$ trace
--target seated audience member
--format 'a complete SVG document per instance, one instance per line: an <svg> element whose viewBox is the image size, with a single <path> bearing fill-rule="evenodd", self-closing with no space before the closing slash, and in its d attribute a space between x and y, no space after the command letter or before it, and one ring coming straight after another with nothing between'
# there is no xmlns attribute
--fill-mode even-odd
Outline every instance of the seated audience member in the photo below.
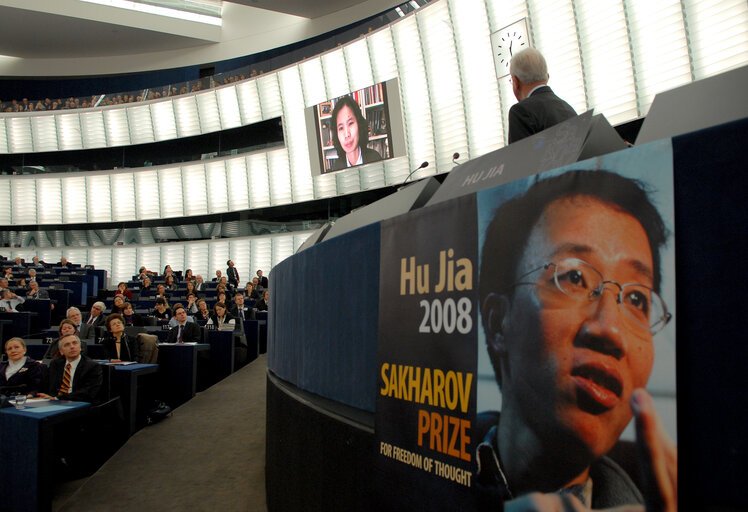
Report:
<svg viewBox="0 0 748 512"><path fill-rule="evenodd" d="M115 292L115 296L121 295L122 296L127 300L132 300L133 295L131 291L127 288L127 283L121 281L118 285L117 291Z"/></svg>
<svg viewBox="0 0 748 512"><path fill-rule="evenodd" d="M10 282L12 281L14 277L12 273L12 267L8 266L6 266L3 270L3 277L9 281Z"/></svg>
<svg viewBox="0 0 748 512"><path fill-rule="evenodd" d="M216 277L211 280L215 282L220 282L220 281L222 277L222 271L220 270L216 270Z"/></svg>
<svg viewBox="0 0 748 512"><path fill-rule="evenodd" d="M261 295L265 288L261 285L259 279L256 277L252 279L253 288Z"/></svg>
<svg viewBox="0 0 748 512"><path fill-rule="evenodd" d="M243 324L244 320L251 320L255 319L254 310L245 304L244 300L244 296L241 291L237 291L234 297L234 304L231 310L231 315L238 319L237 328L243 329Z"/></svg>
<svg viewBox="0 0 748 512"><path fill-rule="evenodd" d="M199 343L201 337L200 328L188 314L182 304L176 304L174 310L174 315L175 325L170 329L167 340L168 343Z"/></svg>
<svg viewBox="0 0 748 512"><path fill-rule="evenodd" d="M219 302L224 302L222 303L227 304L229 303L227 291L220 289L217 291L216 297L216 301Z"/></svg>
<svg viewBox="0 0 748 512"><path fill-rule="evenodd" d="M112 306L110 314L117 313L121 314L124 310L125 299L123 295L115 295Z"/></svg>
<svg viewBox="0 0 748 512"><path fill-rule="evenodd" d="M26 282L25 278L20 278L16 280L16 288L26 288Z"/></svg>
<svg viewBox="0 0 748 512"><path fill-rule="evenodd" d="M152 282L150 278L151 277L146 276L143 280L142 282L141 289L141 295L146 295L150 294L153 290Z"/></svg>
<svg viewBox="0 0 748 512"><path fill-rule="evenodd" d="M162 276L165 281L169 276L170 276L174 277L176 281L176 276L173 270L170 265L166 265L164 269L163 276Z"/></svg>
<svg viewBox="0 0 748 512"><path fill-rule="evenodd" d="M166 290L172 291L176 291L178 287L177 286L174 275L171 274L165 278L165 284L163 285L165 289ZM162 285L159 285L159 289L162 286Z"/></svg>
<svg viewBox="0 0 748 512"><path fill-rule="evenodd" d="M216 286L216 295L220 294L221 293L226 293L226 289L225 286L218 284L220 285Z"/></svg>
<svg viewBox="0 0 748 512"><path fill-rule="evenodd" d="M47 378L41 387L47 391L38 395L44 398L90 402L95 402L102 383L102 371L100 365L81 353L81 344L79 338L74 335L65 335L58 341L63 357L56 358L50 364Z"/></svg>
<svg viewBox="0 0 748 512"><path fill-rule="evenodd" d="M14 260L14 265L17 267L22 267L23 265L23 259L19 256L17 256Z"/></svg>
<svg viewBox="0 0 748 512"><path fill-rule="evenodd" d="M248 299L251 299L256 300L260 298L260 294L261 293L256 290L254 285L250 282L251 283L247 283L247 285L244 289L244 293Z"/></svg>
<svg viewBox="0 0 748 512"><path fill-rule="evenodd" d="M159 322L163 323L167 323L172 316L172 310L168 306L167 301L161 297L156 299L155 303L155 307L152 313L152 315L156 317Z"/></svg>
<svg viewBox="0 0 748 512"><path fill-rule="evenodd" d="M31 358L26 356L26 346L24 340L19 337L14 337L5 342L5 351L8 357L8 361L0 362L0 393L9 396L13 394L30 394L35 393L41 390L41 386L43 371L42 365Z"/></svg>
<svg viewBox="0 0 748 512"><path fill-rule="evenodd" d="M156 298L164 298L165 300L171 297L171 295L166 293L168 292L167 291L165 285L161 284L160 283L157 287L156 294ZM167 305L168 307L168 303L167 301Z"/></svg>
<svg viewBox="0 0 748 512"><path fill-rule="evenodd" d="M185 272L184 277L184 281L194 281L195 279L193 272L191 269L187 269Z"/></svg>
<svg viewBox="0 0 748 512"><path fill-rule="evenodd" d="M269 299L269 292L266 288L263 293L263 298L257 301L255 305L255 309L259 311L268 311Z"/></svg>
<svg viewBox="0 0 748 512"><path fill-rule="evenodd" d="M52 342L49 346L42 360L47 360L56 358L62 356L62 354L59 349L59 340L63 337L69 335L78 335L78 329L74 321L66 318L61 321L58 331L59 335L58 339ZM86 352L86 342L81 340L81 350L84 355Z"/></svg>
<svg viewBox="0 0 748 512"><path fill-rule="evenodd" d="M233 330L236 323L234 318L227 310L225 303L221 302L217 302L214 306L214 314L212 314L206 325L213 325L218 330Z"/></svg>
<svg viewBox="0 0 748 512"><path fill-rule="evenodd" d="M206 288L204 288L204 283L202 275L197 275L195 278L195 290L198 291L202 291Z"/></svg>
<svg viewBox="0 0 748 512"><path fill-rule="evenodd" d="M180 303L177 303L172 309L174 314L168 323L169 327L173 327L177 326L179 322L176 316L176 311L177 307L182 307L187 311L186 307ZM186 321L189 323L194 323L197 321L193 317L188 315Z"/></svg>
<svg viewBox="0 0 748 512"><path fill-rule="evenodd" d="M125 332L125 325L124 318L119 313L113 313L108 316L105 322L107 333L104 337L101 342L107 354L107 358L113 361L138 361L138 343L133 339L131 340Z"/></svg>
<svg viewBox="0 0 748 512"><path fill-rule="evenodd" d="M100 301L96 301L92 306L90 312L83 316L83 324L88 325L95 327L99 326L104 325L105 319L104 312L106 305Z"/></svg>
<svg viewBox="0 0 748 512"><path fill-rule="evenodd" d="M198 311L192 316L197 320L208 321L211 314L206 302L204 299L199 299L197 303Z"/></svg>
<svg viewBox="0 0 748 512"><path fill-rule="evenodd" d="M0 307L4 307L6 312L19 312L18 306L22 305L25 301L25 299L16 295L16 294L9 289L2 290L2 298L0 301Z"/></svg>
<svg viewBox="0 0 748 512"><path fill-rule="evenodd" d="M145 325L145 322L141 315L135 314L133 308L132 303L126 302L123 309L122 314L125 321L125 327L132 326L139 327Z"/></svg>
<svg viewBox="0 0 748 512"><path fill-rule="evenodd" d="M47 291L39 288L39 285L37 281L31 281L29 284L29 290L26 297L28 299L32 299L36 300L43 299L49 299L49 295Z"/></svg>
<svg viewBox="0 0 748 512"><path fill-rule="evenodd" d="M193 292L187 293L187 303L185 307L189 315L195 315L198 311L198 300L197 295Z"/></svg>
<svg viewBox="0 0 748 512"><path fill-rule="evenodd" d="M74 265L72 263L68 261L65 257L62 257L60 261L61 262L58 262L56 266L61 267L65 267L70 268Z"/></svg>
<svg viewBox="0 0 748 512"><path fill-rule="evenodd" d="M186 287L185 296L189 296L190 293L197 295L197 291L195 288L195 282L190 280L191 281L186 281Z"/></svg>
<svg viewBox="0 0 748 512"><path fill-rule="evenodd" d="M32 266L38 268L44 268L44 263L41 261L40 261L38 257L34 256L32 260Z"/></svg>
<svg viewBox="0 0 748 512"><path fill-rule="evenodd" d="M141 266L138 273L137 280L138 280L142 282L143 281L151 275L152 275L152 272L148 271L146 267L145 266Z"/></svg>
<svg viewBox="0 0 748 512"><path fill-rule="evenodd" d="M5 290L9 288L9 281L7 278L3 277L1 278L0 279L0 298L2 298L2 295Z"/></svg>
<svg viewBox="0 0 748 512"><path fill-rule="evenodd" d="M28 277L27 281L30 283L35 281L36 282L41 286L41 279L37 276L37 272L34 268L30 268L28 272Z"/></svg>

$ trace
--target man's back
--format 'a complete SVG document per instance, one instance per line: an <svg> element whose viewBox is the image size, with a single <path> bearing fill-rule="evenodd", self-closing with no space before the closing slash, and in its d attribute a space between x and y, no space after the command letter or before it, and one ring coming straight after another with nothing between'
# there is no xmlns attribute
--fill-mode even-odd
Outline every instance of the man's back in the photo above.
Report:
<svg viewBox="0 0 748 512"><path fill-rule="evenodd" d="M512 143L544 130L577 115L575 111L567 102L555 95L549 86L545 85L535 90L531 95L511 107L509 114L509 132L508 143Z"/></svg>

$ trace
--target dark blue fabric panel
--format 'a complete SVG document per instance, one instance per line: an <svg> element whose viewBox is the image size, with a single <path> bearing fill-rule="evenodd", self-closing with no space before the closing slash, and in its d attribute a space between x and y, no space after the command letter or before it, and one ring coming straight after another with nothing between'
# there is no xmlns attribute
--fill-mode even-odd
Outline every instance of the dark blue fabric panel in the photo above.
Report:
<svg viewBox="0 0 748 512"><path fill-rule="evenodd" d="M305 390L370 412L374 412L377 354L380 247L380 225L376 223L314 246L287 259L274 267L271 278L271 300L268 339L268 367L279 377Z"/></svg>
<svg viewBox="0 0 748 512"><path fill-rule="evenodd" d="M748 171L748 118L716 127L673 138L675 201L675 223L677 306L677 382L679 469L680 489L688 489L689 502L694 509L721 508L744 509L748 504L748 473L744 469L748 451L748 437L744 434L748 417L745 406L746 379L745 364L748 359L748 345L746 341L746 259L748 255L748 189L746 175Z"/></svg>

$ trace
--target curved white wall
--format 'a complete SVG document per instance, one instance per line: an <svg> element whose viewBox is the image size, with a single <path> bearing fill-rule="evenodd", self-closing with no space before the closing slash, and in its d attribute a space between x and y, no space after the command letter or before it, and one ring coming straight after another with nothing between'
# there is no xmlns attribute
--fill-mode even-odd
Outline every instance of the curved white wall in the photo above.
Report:
<svg viewBox="0 0 748 512"><path fill-rule="evenodd" d="M453 152L471 159L504 145L508 109L515 102L507 77L496 80L489 34L526 16L536 45L547 57L553 89L579 112L594 108L616 125L646 114L655 93L748 63L748 4L743 0L702 1L692 0L528 0L439 0L378 31L342 47L256 79L197 94L142 104L76 111L0 115L0 153L124 145L211 131L282 115L287 148L233 159L121 172L9 177L0 179L0 224L52 224L74 218L88 221L136 219L188 215L194 213L171 193L194 179L226 186L226 196L198 202L197 210L212 213L316 199L399 183L423 160L431 162L430 167L417 173L416 178L451 169ZM304 109L325 100L392 78L399 79L408 156L317 177L311 175ZM108 209L106 197L117 197L117 212ZM262 191L254 200L250 191ZM87 199L84 215L81 199Z"/></svg>

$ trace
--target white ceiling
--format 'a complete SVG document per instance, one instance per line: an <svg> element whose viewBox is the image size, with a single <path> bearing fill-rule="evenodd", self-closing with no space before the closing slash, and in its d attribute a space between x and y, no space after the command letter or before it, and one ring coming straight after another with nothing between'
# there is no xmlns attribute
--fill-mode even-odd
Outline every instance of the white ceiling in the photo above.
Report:
<svg viewBox="0 0 748 512"><path fill-rule="evenodd" d="M219 27L119 9L71 0L0 0L0 76L89 75L167 68L222 60L250 54L299 41L355 22L399 4L402 0L237 0L224 2L223 26ZM144 55L153 55L151 63Z"/></svg>

